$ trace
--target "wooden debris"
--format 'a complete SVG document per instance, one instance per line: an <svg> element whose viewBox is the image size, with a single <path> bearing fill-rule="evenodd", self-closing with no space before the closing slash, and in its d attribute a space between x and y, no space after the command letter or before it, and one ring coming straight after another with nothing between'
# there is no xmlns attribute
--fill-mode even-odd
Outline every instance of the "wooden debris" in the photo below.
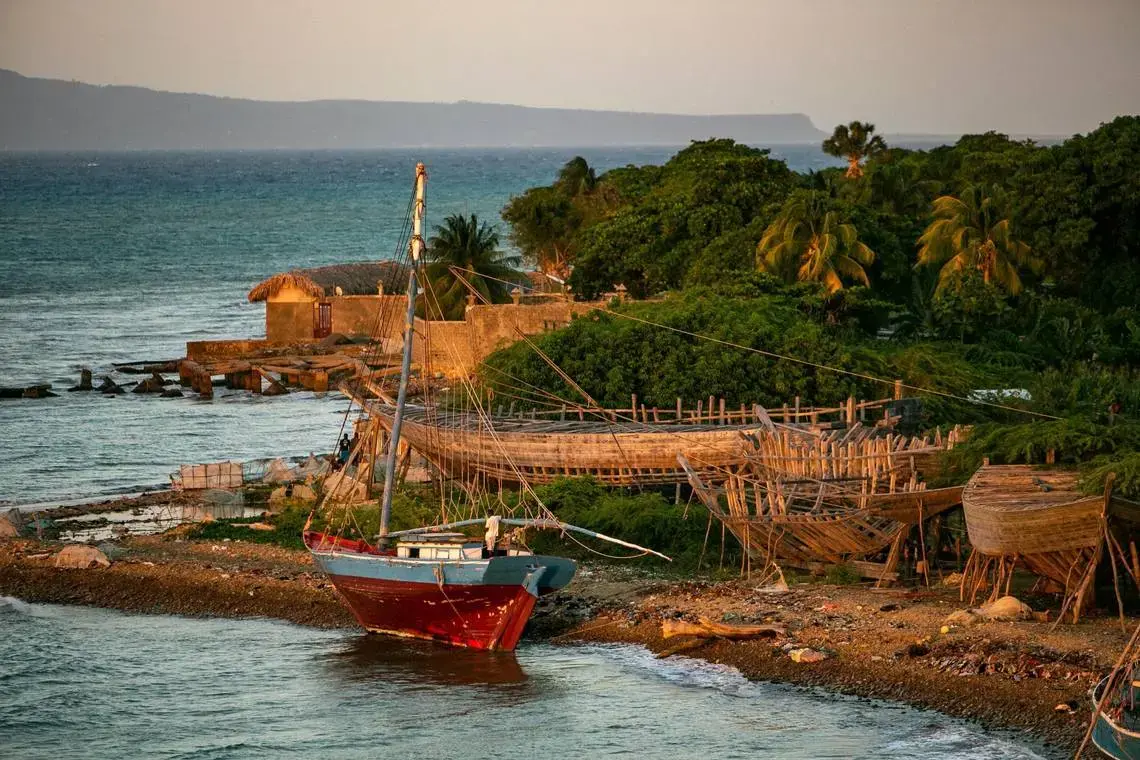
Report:
<svg viewBox="0 0 1140 760"><path fill-rule="evenodd" d="M697 624L681 620L662 620L662 638L667 639L679 636L690 636L700 638L720 638L739 640L782 636L786 635L786 627L775 625L722 624L702 617Z"/></svg>

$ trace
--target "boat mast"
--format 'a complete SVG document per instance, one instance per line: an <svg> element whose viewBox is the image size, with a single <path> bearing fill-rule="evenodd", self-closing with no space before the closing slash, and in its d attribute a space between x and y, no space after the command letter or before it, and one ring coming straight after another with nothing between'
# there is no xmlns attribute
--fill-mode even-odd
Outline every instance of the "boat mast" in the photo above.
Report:
<svg viewBox="0 0 1140 760"><path fill-rule="evenodd" d="M416 164L415 196L410 244L410 254L411 258L407 296L407 306L403 356L399 387L386 461L384 485L381 506L379 538L382 545L387 542L394 485L396 460L409 379L413 343L415 306L417 291L416 269L424 247L422 226L425 209L425 193L426 171L423 163Z"/></svg>

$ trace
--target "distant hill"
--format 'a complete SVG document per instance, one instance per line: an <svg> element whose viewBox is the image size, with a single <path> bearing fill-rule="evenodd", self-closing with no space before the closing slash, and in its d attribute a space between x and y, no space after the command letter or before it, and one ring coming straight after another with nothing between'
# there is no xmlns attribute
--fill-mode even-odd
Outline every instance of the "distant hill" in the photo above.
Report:
<svg viewBox="0 0 1140 760"><path fill-rule="evenodd" d="M749 144L819 142L824 136L804 114L701 116L543 108L467 102L439 103L352 101L271 102L156 91L137 87L92 85L60 80L31 78L0 68L0 150L326 149L330 148L678 145L710 137L730 137Z"/></svg>

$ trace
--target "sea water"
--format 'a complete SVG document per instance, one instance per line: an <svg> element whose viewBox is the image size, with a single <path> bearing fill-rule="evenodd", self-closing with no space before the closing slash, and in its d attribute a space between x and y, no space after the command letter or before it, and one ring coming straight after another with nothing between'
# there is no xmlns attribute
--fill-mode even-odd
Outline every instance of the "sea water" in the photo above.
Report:
<svg viewBox="0 0 1140 760"><path fill-rule="evenodd" d="M111 372L113 363L181 358L188 340L264 337L264 305L248 303L246 292L262 279L288 269L393 257L406 216L417 160L428 165L428 230L449 214L473 214L498 226L504 245L509 241L499 213L511 196L553 180L562 164L579 153L598 169L664 162L677 148L212 153L0 154L0 387L51 383L59 398L0 401L0 506L136 491L163 484L180 464L328 451L334 446L346 403L336 394L295 393L270 399L221 390L213 400L66 392L85 365L100 376ZM772 152L800 171L835 163L813 146L772 146Z"/></svg>
<svg viewBox="0 0 1140 760"><path fill-rule="evenodd" d="M126 614L98 609L32 605L0 597L4 668L0 669L0 754L12 759L228 758L559 758L622 757L669 760L699 757L756 760L1026 759L1048 757L1045 751L933 712L784 686L749 682L733 669L684 658L657 660L642 647L522 645L515 654L479 653L368 636L349 631L327 632L267 621L202 620Z"/></svg>

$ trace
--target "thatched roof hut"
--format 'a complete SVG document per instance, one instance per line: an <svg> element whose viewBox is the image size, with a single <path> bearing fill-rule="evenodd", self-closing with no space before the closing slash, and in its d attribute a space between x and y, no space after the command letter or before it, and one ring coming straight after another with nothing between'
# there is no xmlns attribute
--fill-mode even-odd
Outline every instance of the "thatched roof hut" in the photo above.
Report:
<svg viewBox="0 0 1140 760"><path fill-rule="evenodd" d="M397 294L403 292L406 286L407 270L395 262L359 262L296 270L277 274L255 285L248 294L248 300L252 302L265 301L287 287L295 288L316 298L335 295L339 287L341 295L375 295L378 291L378 284L383 283L384 293Z"/></svg>

